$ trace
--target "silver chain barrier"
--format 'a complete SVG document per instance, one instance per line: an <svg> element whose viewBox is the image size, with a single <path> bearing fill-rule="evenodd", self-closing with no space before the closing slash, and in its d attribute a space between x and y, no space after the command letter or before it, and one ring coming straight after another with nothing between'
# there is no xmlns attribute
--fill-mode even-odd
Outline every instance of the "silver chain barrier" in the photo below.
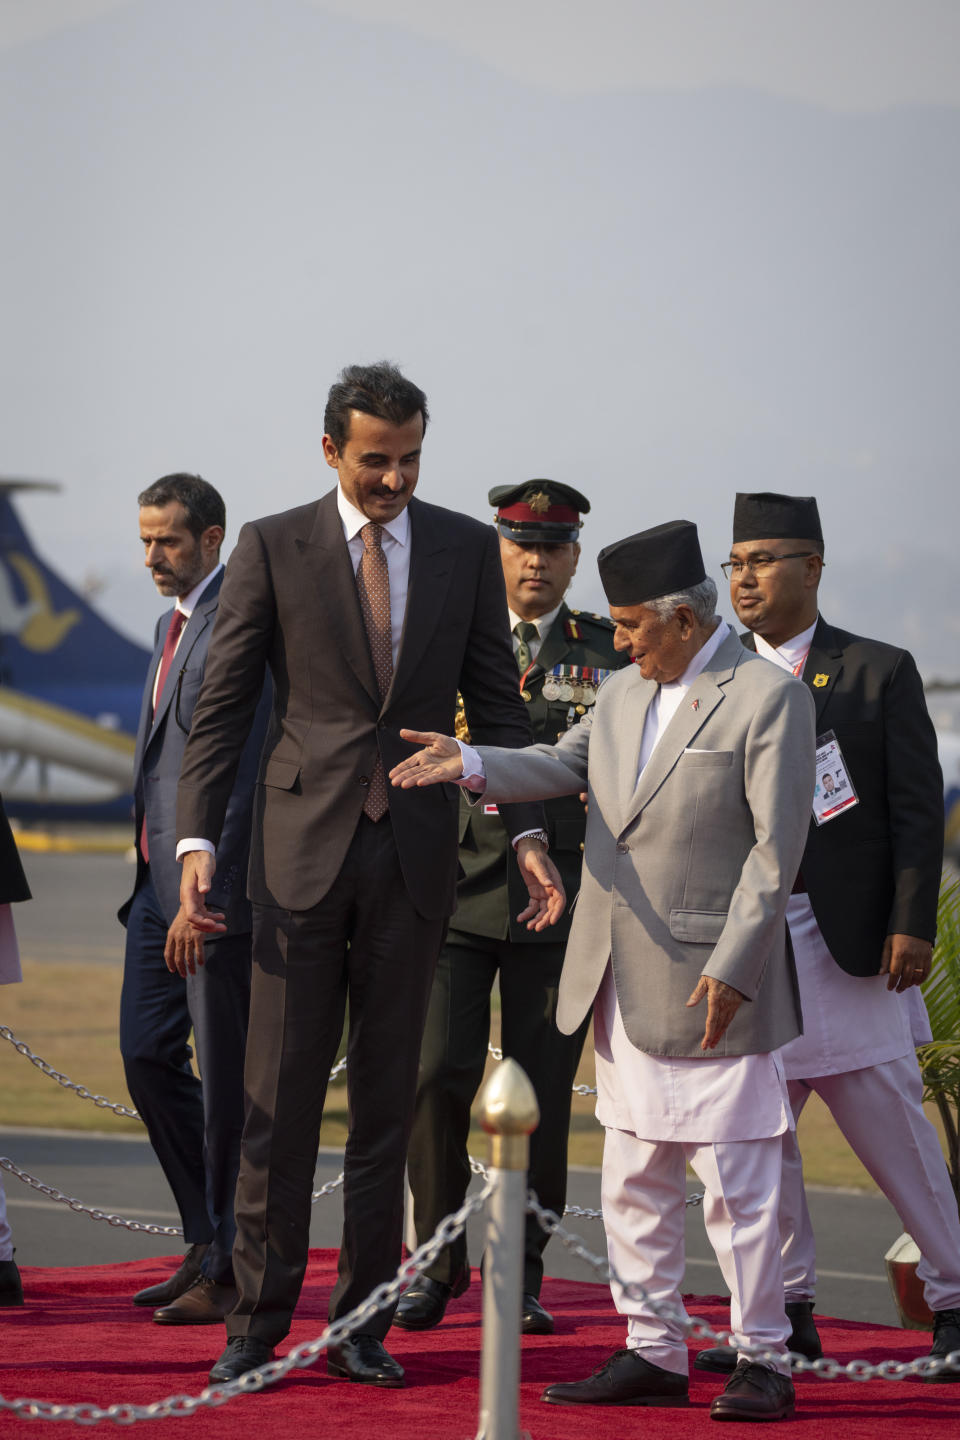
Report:
<svg viewBox="0 0 960 1440"><path fill-rule="evenodd" d="M572 1093L582 1097L593 1096L597 1096L597 1088L582 1084L574 1084L572 1087ZM503 1057L503 1050L490 1043L488 1045L488 1052L490 1056L498 1061L502 1061Z"/></svg>
<svg viewBox="0 0 960 1440"><path fill-rule="evenodd" d="M199 1395L172 1395L144 1406L121 1402L103 1408L87 1403L61 1403L30 1399L8 1400L0 1394L0 1411L9 1411L21 1419L62 1420L91 1425L106 1420L125 1425L138 1421L187 1417L204 1408L217 1408L243 1393L260 1390L277 1382L295 1369L307 1369L328 1346L339 1343L381 1311L394 1304L408 1284L427 1269L439 1255L442 1249L462 1233L470 1217L484 1206L496 1183L490 1179L480 1192L468 1198L460 1208L442 1221L433 1237L401 1264L393 1280L377 1286L365 1300L347 1315L331 1323L316 1340L301 1343L280 1360L276 1360L229 1383L205 1388Z"/></svg>
<svg viewBox="0 0 960 1440"><path fill-rule="evenodd" d="M623 1281L608 1260L591 1252L581 1237L566 1229L555 1213L542 1207L532 1189L527 1196L527 1212L534 1214L540 1225L548 1235L557 1237L568 1251L586 1263L605 1284L616 1283L628 1297L643 1302L654 1314L678 1324L687 1335L738 1350L752 1359L776 1365L782 1364L783 1354L757 1346L738 1347L730 1330L716 1330L707 1322L688 1315L665 1302L654 1300L640 1283ZM875 1365L857 1358L845 1364L827 1357L812 1361L790 1352L792 1368L795 1372L810 1373L824 1379L882 1380L902 1380L908 1378L934 1379L944 1373L960 1372L960 1349L942 1359L923 1356L904 1362L889 1360Z"/></svg>
<svg viewBox="0 0 960 1440"><path fill-rule="evenodd" d="M65 1204L76 1213L82 1213L97 1221L102 1221L114 1227L152 1235L183 1237L182 1227L165 1226L135 1221L87 1205L77 1199L66 1195L56 1187L48 1185L22 1169L6 1156L0 1155L0 1169L5 1170L34 1189L56 1202ZM312 1192L311 1203L315 1203L338 1189L343 1183L344 1176L342 1171L335 1179L324 1183L320 1188Z"/></svg>
<svg viewBox="0 0 960 1440"><path fill-rule="evenodd" d="M95 1095L84 1086L72 1081L65 1075L33 1052L26 1042L18 1039L8 1026L0 1025L0 1038L7 1040L17 1052L25 1057L44 1074L53 1079L62 1087L75 1093L79 1098L90 1100L99 1108L109 1110L124 1118L142 1119L137 1110L118 1102L114 1102L101 1095ZM332 1069L329 1076L330 1082L345 1070L347 1062L344 1056Z"/></svg>

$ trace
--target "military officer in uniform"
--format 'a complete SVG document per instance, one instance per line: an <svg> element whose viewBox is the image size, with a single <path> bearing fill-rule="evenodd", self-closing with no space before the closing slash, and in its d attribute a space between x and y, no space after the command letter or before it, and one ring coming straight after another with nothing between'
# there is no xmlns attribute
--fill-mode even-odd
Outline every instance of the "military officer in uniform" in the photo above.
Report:
<svg viewBox="0 0 960 1440"><path fill-rule="evenodd" d="M467 1147L471 1105L483 1077L489 1035L491 989L499 974L503 1050L523 1067L536 1089L542 1119L531 1139L529 1182L543 1204L561 1214L565 1203L567 1142L572 1088L588 1021L571 1037L560 1034L554 1021L557 993L570 921L569 914L547 932L531 932L515 920L528 901L496 805L471 808L461 800L458 905L438 964L423 1041L415 1118L408 1158L418 1244L429 1238L443 1218L462 1204L471 1177ZM547 479L491 489L488 501L495 507L519 683L537 741L552 743L590 711L603 675L626 662L613 648L613 623L606 618L570 609L562 599L578 566L581 516L589 511L589 500L571 487ZM430 1329L441 1320L450 1299L466 1290L470 1276L465 1237L459 1238L401 1298L393 1323L405 1329ZM575 795L547 803L549 850L571 899L579 890L585 823L584 807ZM546 1235L532 1216L527 1216L522 1319L524 1333L551 1334L553 1319L539 1303ZM461 717L457 733L468 738Z"/></svg>

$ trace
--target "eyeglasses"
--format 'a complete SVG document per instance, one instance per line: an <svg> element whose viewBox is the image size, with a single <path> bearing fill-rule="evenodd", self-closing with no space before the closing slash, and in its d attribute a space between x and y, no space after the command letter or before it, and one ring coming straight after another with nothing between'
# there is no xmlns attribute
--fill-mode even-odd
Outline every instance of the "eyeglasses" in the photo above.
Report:
<svg viewBox="0 0 960 1440"><path fill-rule="evenodd" d="M744 560L736 559L721 563L721 568L727 579L739 578L746 569L756 576L764 576L769 574L774 566L779 562L795 558L810 558L819 552L792 552L788 554L753 557Z"/></svg>

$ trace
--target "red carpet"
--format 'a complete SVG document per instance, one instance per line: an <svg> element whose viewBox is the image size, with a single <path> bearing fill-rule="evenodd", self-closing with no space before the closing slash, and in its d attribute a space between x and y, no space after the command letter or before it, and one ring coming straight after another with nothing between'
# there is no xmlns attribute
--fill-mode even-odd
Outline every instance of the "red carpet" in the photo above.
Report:
<svg viewBox="0 0 960 1440"><path fill-rule="evenodd" d="M172 1394L197 1394L205 1387L207 1370L224 1345L221 1327L160 1327L129 1303L135 1290L165 1277L177 1262L133 1262L95 1269L24 1269L25 1309L0 1311L0 1391L7 1400L24 1398L103 1405L124 1401L144 1405ZM255 1426L267 1440L300 1440L318 1432L346 1440L383 1433L385 1440L470 1440L477 1433L481 1287L476 1272L472 1288L451 1306L442 1327L420 1335L392 1330L387 1345L407 1369L407 1389L387 1392L327 1378L323 1359L260 1393L241 1397L192 1419L151 1422L145 1435L196 1434L223 1440ZM756 1434L756 1426L718 1425L708 1417L709 1402L722 1380L692 1370L690 1410L613 1409L546 1406L538 1398L548 1382L589 1374L622 1340L624 1330L604 1286L547 1279L542 1298L557 1319L557 1335L524 1340L520 1425L536 1440L619 1440L629 1435L684 1440L689 1436ZM797 1379L798 1409L794 1424L819 1440L875 1440L880 1427L896 1428L897 1440L959 1433L960 1384L803 1379ZM826 1354L841 1361L907 1359L929 1349L929 1335L818 1317ZM290 1340L280 1349L318 1337L326 1324L326 1299L334 1277L335 1252L314 1251ZM718 1327L727 1321L727 1305L714 1297L689 1298L688 1309ZM54 1436L80 1435L81 1426L58 1421ZM14 1434L15 1419L0 1411L4 1434Z"/></svg>

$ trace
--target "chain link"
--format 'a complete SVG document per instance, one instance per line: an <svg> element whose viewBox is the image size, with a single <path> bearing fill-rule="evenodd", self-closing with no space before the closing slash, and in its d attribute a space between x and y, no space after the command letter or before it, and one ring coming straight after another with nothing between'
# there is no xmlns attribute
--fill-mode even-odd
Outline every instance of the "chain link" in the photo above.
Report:
<svg viewBox="0 0 960 1440"><path fill-rule="evenodd" d="M582 1097L591 1096L596 1096L598 1092L595 1087L582 1084L574 1084L572 1087L572 1093ZM488 1052L491 1057L498 1061L502 1061L503 1057L503 1050L490 1043L488 1045Z"/></svg>
<svg viewBox="0 0 960 1440"><path fill-rule="evenodd" d="M114 1102L102 1095L95 1095L84 1086L73 1081L36 1054L5 1025L0 1025L0 1038L7 1040L17 1052L25 1057L44 1074L53 1079L62 1087L73 1092L80 1098L92 1101L98 1108L107 1109L122 1117L136 1119L142 1119L137 1110L118 1102ZM346 1069L346 1057L343 1057L332 1069L329 1076L331 1082Z"/></svg>
<svg viewBox="0 0 960 1440"><path fill-rule="evenodd" d="M542 1207L533 1191L528 1191L526 1209L535 1216L542 1229L550 1236L556 1236L567 1250L586 1263L603 1283L615 1283L628 1298L639 1300L654 1314L678 1324L687 1335L739 1350L729 1330L714 1330L708 1322L692 1317L665 1302L653 1299L640 1283L623 1281L608 1260L590 1251L581 1237L566 1229L555 1213ZM812 1361L791 1352L792 1369L797 1372L810 1373L826 1379L842 1378L862 1381L871 1379L900 1380L907 1378L935 1379L943 1374L960 1373L960 1349L942 1359L924 1356L905 1362L887 1360L875 1365L858 1358L845 1364L827 1357ZM741 1352L754 1360L776 1364L782 1363L783 1354L757 1346L743 1346Z"/></svg>
<svg viewBox="0 0 960 1440"><path fill-rule="evenodd" d="M172 1237L183 1237L182 1227L163 1226L135 1221L87 1205L77 1199L68 1196L55 1187L46 1184L22 1169L6 1156L0 1156L0 1167L42 1194L59 1203L65 1204L76 1213L83 1213L95 1220L102 1221L116 1228L124 1228L135 1232ZM336 1178L323 1184L320 1188L312 1192L311 1204L333 1193L342 1186L344 1177L342 1170Z"/></svg>
<svg viewBox="0 0 960 1440"><path fill-rule="evenodd" d="M489 1180L480 1192L468 1198L458 1210L444 1219L431 1239L417 1249L399 1268L393 1280L380 1285L350 1313L329 1325L317 1339L297 1346L281 1359L273 1361L227 1384L205 1388L199 1395L172 1395L144 1406L121 1402L104 1408L87 1403L60 1403L31 1399L8 1400L0 1394L0 1412L8 1411L23 1419L59 1420L91 1425L107 1420L124 1425L146 1420L187 1417L204 1408L217 1408L243 1393L261 1390L281 1379L295 1369L306 1369L332 1344L339 1343L383 1310L393 1305L407 1286L433 1263L445 1246L462 1234L468 1219L482 1208L495 1187L495 1181Z"/></svg>

